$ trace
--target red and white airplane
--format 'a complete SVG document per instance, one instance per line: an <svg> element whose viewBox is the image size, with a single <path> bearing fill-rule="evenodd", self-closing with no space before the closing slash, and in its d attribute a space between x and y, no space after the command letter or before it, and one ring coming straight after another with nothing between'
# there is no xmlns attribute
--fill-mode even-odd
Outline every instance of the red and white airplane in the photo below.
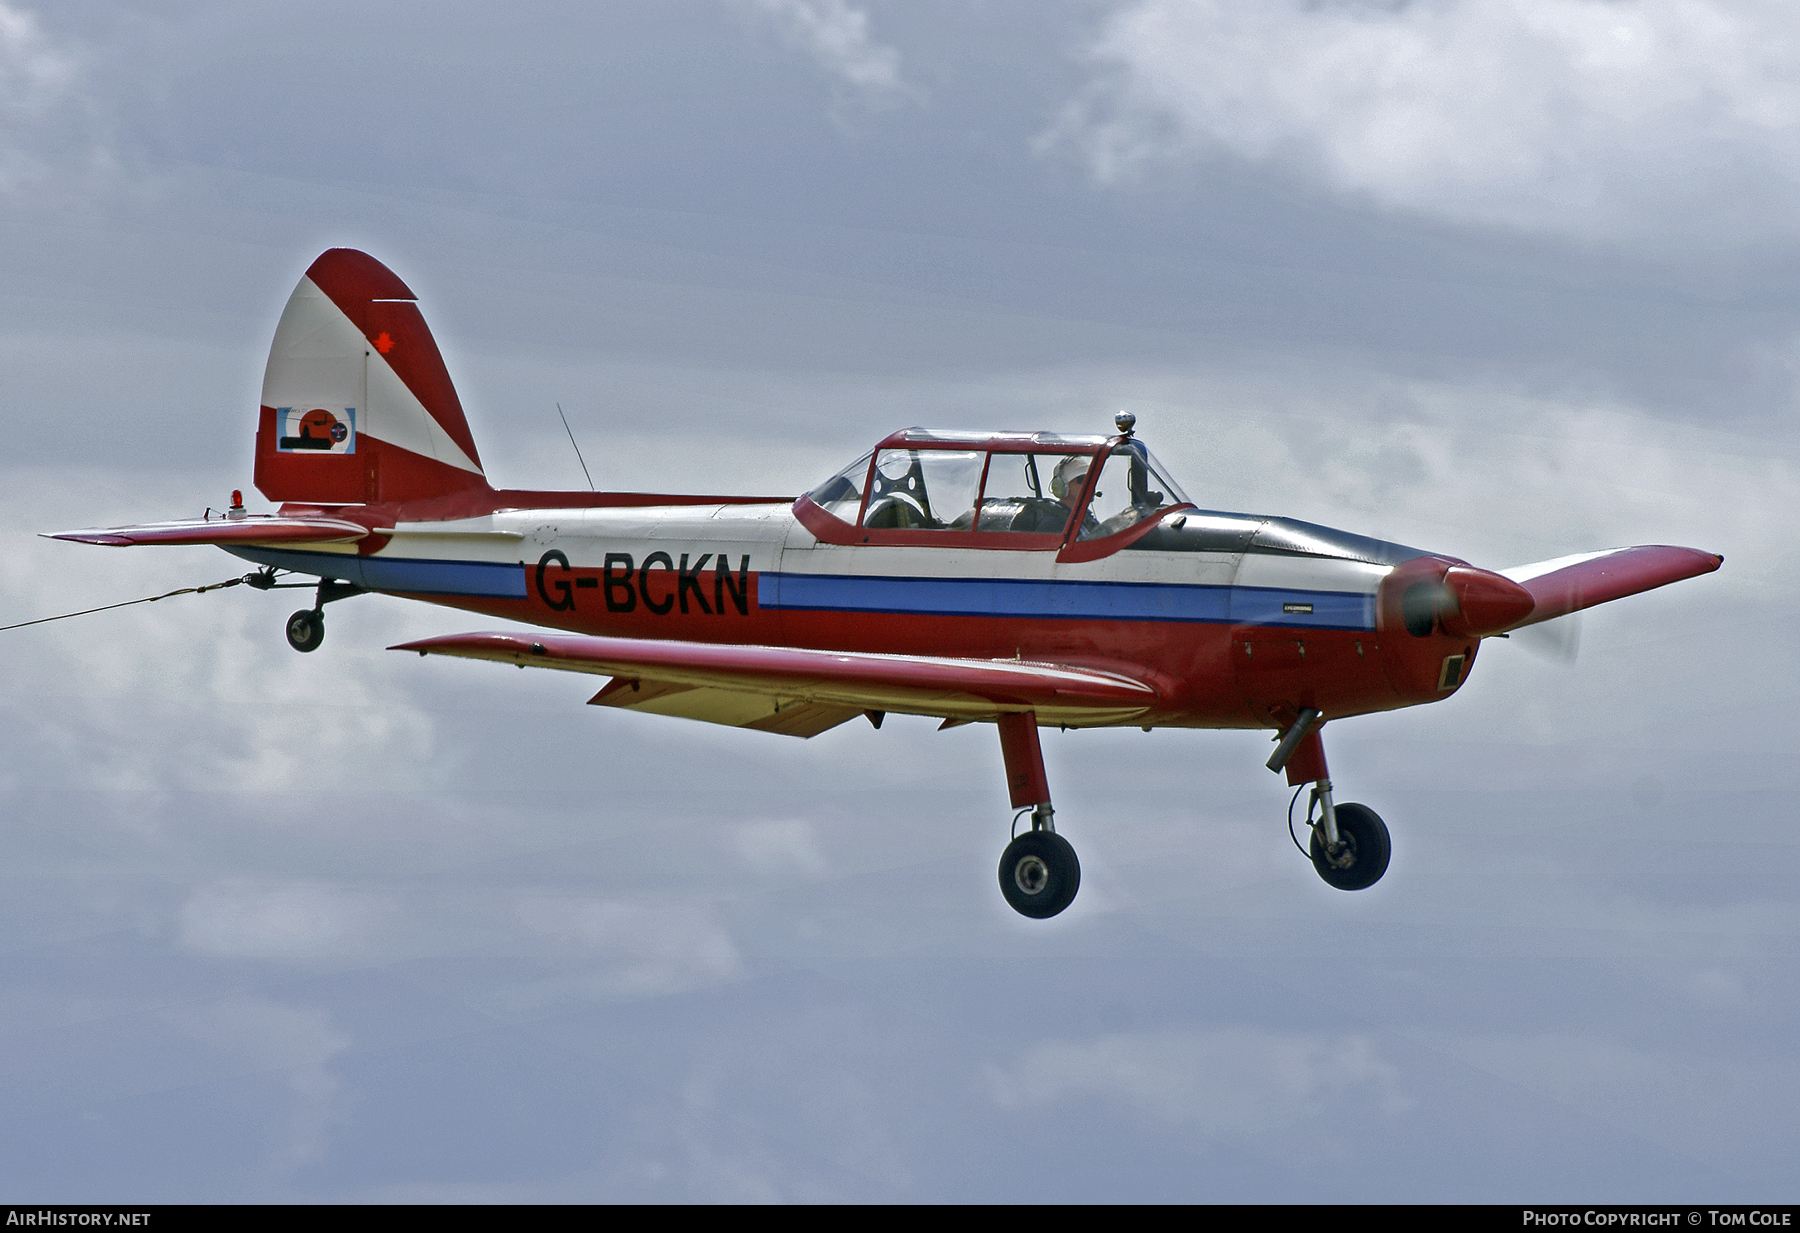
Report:
<svg viewBox="0 0 1800 1233"><path fill-rule="evenodd" d="M1385 823L1366 806L1335 803L1319 730L1326 721L1449 698L1468 677L1482 639L1719 568L1721 556L1679 546L1628 547L1489 572L1459 559L1288 519L1202 510L1193 505L1119 414L1114 436L904 429L800 498L493 490L444 363L408 286L368 254L335 248L315 261L285 306L265 372L254 481L280 512L252 516L236 496L227 515L57 535L98 545L214 544L264 567L244 580L267 590L286 574L318 578L314 605L289 617L287 639L300 652L322 644L324 604L367 591L388 593L563 631L449 634L393 648L610 677L591 703L807 738L864 715L878 728L889 711L996 724L1013 806L1031 825L1005 848L998 879L1007 901L1025 916L1050 917L1072 902L1080 864L1055 825L1037 731L1043 725L1273 729L1279 739L1268 766L1312 793L1306 817L1313 865L1331 886L1359 890L1383 876L1391 851Z"/></svg>

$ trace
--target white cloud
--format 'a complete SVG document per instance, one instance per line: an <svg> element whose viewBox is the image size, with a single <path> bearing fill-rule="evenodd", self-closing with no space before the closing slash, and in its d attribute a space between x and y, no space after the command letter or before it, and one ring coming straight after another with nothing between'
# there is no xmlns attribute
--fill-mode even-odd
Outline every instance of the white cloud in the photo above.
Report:
<svg viewBox="0 0 1800 1233"><path fill-rule="evenodd" d="M555 940L597 964L579 983L581 990L606 998L629 998L660 995L736 978L743 972L742 959L730 933L715 919L710 907L697 903L607 899L570 895L533 893L519 898L516 907L517 919L532 933ZM549 996L559 990L540 987L536 994Z"/></svg>
<svg viewBox="0 0 1800 1233"><path fill-rule="evenodd" d="M763 820L745 823L738 827L735 838L738 852L748 866L759 873L772 876L789 875L812 877L823 875L829 867L819 846L814 826L804 820Z"/></svg>
<svg viewBox="0 0 1800 1233"><path fill-rule="evenodd" d="M72 84L77 69L73 57L51 45L40 30L33 14L0 1L0 103L9 115L28 114L48 106Z"/></svg>
<svg viewBox="0 0 1800 1233"><path fill-rule="evenodd" d="M232 958L311 959L362 953L381 919L393 913L391 905L373 895L315 883L295 882L272 883L235 879L199 888L180 911L180 936L185 947L203 954Z"/></svg>
<svg viewBox="0 0 1800 1233"><path fill-rule="evenodd" d="M1090 51L1102 74L1065 112L1043 144L1073 143L1103 182L1128 180L1159 164L1224 156L1280 167L1342 195L1462 223L1491 224L1585 236L1672 228L1718 234L1745 225L1788 231L1800 170L1800 10L1773 0L1436 0L1235 3L1228 0L1138 0L1111 16Z"/></svg>
<svg viewBox="0 0 1800 1233"><path fill-rule="evenodd" d="M1207 1139L1256 1137L1320 1115L1334 1098L1348 1095L1362 1111L1394 1115L1410 1103L1399 1089L1397 1069L1380 1058L1371 1042L1364 1037L1222 1029L1214 1031L1110 1034L1089 1042L1045 1042L1026 1051L1011 1067L991 1067L985 1076L990 1094L1000 1107L1011 1110L1092 1098L1124 1106L1156 1121L1188 1129Z"/></svg>
<svg viewBox="0 0 1800 1233"><path fill-rule="evenodd" d="M14 630L0 680L0 728L30 743L39 780L60 774L91 787L135 789L286 789L355 782L393 788L429 775L436 725L413 695L417 662L379 649L433 620L425 607L381 602L339 615L346 604L328 610L341 631L318 655L296 655L279 632L286 613L307 600L307 591L261 594L242 586ZM193 477L99 471L54 474L9 467L0 476L0 625L221 581L248 572L251 564L211 549L106 549L40 538L36 533L84 524L141 521L196 512L206 498L187 486Z"/></svg>
<svg viewBox="0 0 1800 1233"><path fill-rule="evenodd" d="M912 93L901 77L898 51L873 39L868 13L842 0L751 0L752 7L764 15L789 42L812 57L827 73L869 96L890 97Z"/></svg>

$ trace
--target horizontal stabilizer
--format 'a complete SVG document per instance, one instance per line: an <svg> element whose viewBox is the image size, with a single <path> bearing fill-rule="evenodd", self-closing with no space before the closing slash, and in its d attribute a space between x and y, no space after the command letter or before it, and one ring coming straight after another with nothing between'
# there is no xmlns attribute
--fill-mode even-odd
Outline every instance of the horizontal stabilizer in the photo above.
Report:
<svg viewBox="0 0 1800 1233"><path fill-rule="evenodd" d="M1130 721L1164 702L1159 689L1140 674L1116 669L1007 660L938 658L567 635L476 633L426 639L389 648L612 676L616 679L592 701L807 737L867 710L987 720L1006 712L1035 711L1041 723L1089 725Z"/></svg>
<svg viewBox="0 0 1800 1233"><path fill-rule="evenodd" d="M1509 628L1523 627L1717 570L1724 559L1719 555L1685 547L1655 545L1616 549L1555 559L1495 572L1523 587L1536 602L1529 616Z"/></svg>
<svg viewBox="0 0 1800 1233"><path fill-rule="evenodd" d="M44 535L49 538L110 546L159 545L234 545L354 542L371 534L370 529L349 521L323 517L251 516L240 518L219 518L165 522L108 528L86 529Z"/></svg>

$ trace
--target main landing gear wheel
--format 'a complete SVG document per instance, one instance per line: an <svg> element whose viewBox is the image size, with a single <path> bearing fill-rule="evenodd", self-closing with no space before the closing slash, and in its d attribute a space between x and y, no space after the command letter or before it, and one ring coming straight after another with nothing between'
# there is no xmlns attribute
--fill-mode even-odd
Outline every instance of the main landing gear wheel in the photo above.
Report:
<svg viewBox="0 0 1800 1233"><path fill-rule="evenodd" d="M286 625L286 637L293 649L300 652L310 652L316 650L324 640L325 630L322 610L317 609L296 611L288 619Z"/></svg>
<svg viewBox="0 0 1800 1233"><path fill-rule="evenodd" d="M1080 867L1073 847L1058 834L1045 830L1032 830L1015 838L1004 851L999 868L1000 888L1009 905L1024 916L1041 919L1051 917L1063 911L1074 899L1080 883Z"/></svg>
<svg viewBox="0 0 1800 1233"><path fill-rule="evenodd" d="M1374 811L1360 804L1349 803L1335 806L1335 819L1341 842L1335 852L1327 850L1322 822L1312 828L1309 854L1316 871L1325 882L1340 890L1360 890L1372 885L1382 877L1388 867L1391 851L1389 834L1384 822Z"/></svg>

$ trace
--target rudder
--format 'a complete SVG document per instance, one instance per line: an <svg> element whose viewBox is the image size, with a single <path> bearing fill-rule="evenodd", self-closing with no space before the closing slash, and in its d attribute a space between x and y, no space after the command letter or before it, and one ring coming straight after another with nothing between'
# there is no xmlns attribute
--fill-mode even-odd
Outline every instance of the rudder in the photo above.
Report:
<svg viewBox="0 0 1800 1233"><path fill-rule="evenodd" d="M312 264L290 298L277 327L265 373L254 473L256 487L270 500L325 505L421 500L488 486L467 421L442 358L410 289L379 261L355 249L331 249Z"/></svg>

